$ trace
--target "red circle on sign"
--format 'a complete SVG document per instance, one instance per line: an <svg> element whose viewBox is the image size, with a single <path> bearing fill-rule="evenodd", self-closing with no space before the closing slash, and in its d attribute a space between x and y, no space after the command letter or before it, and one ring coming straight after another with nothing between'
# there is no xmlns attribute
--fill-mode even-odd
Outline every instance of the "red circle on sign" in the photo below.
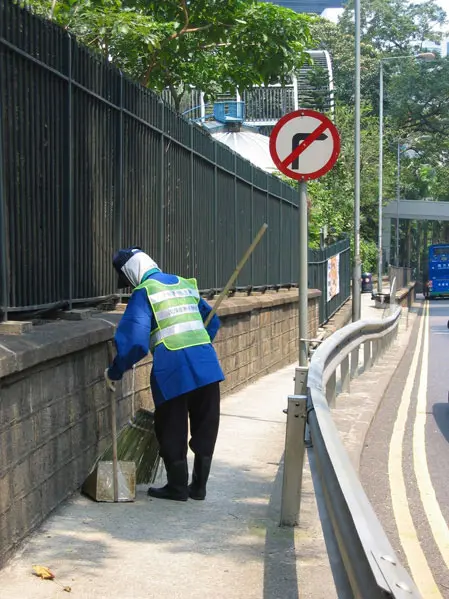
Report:
<svg viewBox="0 0 449 599"><path fill-rule="evenodd" d="M296 180L307 180L319 178L328 172L336 162L340 152L340 137L337 129L330 119L323 114L309 109L302 109L290 113L282 117L276 124L270 136L269 147L272 159L278 170L287 176ZM285 161L278 156L276 147L278 135L284 126L293 119L300 117L311 117L317 119L322 124L326 125L325 131L329 130L333 141L333 148L331 156L325 165L313 172L304 174L295 171L282 163ZM301 145L305 149L315 142L307 143L305 140ZM309 135L313 135L312 131Z"/></svg>

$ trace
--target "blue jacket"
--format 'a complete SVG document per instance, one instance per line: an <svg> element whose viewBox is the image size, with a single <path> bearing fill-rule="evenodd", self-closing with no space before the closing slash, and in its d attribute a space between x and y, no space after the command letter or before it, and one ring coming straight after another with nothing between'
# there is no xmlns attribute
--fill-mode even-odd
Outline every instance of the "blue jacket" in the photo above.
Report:
<svg viewBox="0 0 449 599"><path fill-rule="evenodd" d="M156 406L173 398L208 384L225 380L213 344L205 344L174 351L168 350L162 342L156 346L153 356L153 365L150 382L154 401ZM150 333L157 326L145 288L133 291L124 314L118 326L115 336L117 354L108 372L109 377L113 380L120 380L125 372L149 353ZM157 271L143 279L154 278L162 283L177 284L178 277ZM207 328L211 341L213 341L220 326L220 320L215 314ZM201 298L198 305L203 321L212 309L207 302Z"/></svg>

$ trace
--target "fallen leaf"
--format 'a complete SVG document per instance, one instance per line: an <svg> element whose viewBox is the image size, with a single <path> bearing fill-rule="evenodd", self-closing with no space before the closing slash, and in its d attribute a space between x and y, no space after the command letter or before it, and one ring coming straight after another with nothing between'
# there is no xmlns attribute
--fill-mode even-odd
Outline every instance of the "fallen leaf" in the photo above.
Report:
<svg viewBox="0 0 449 599"><path fill-rule="evenodd" d="M54 575L47 567L38 565L33 565L32 567L35 575L45 580L52 580L56 577Z"/></svg>
<svg viewBox="0 0 449 599"><path fill-rule="evenodd" d="M61 587L65 592L71 592L71 586L65 586L55 579L55 576L47 567L38 565L33 565L32 568L34 574L44 580L50 580Z"/></svg>

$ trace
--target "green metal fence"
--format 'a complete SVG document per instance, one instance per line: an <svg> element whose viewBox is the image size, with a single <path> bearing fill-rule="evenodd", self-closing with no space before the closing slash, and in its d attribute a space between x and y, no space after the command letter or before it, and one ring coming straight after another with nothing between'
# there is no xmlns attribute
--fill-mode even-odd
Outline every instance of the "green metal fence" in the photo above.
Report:
<svg viewBox="0 0 449 599"><path fill-rule="evenodd" d="M326 322L347 300L350 296L351 292L351 264L350 243L349 239L344 239L333 244L323 249L315 250L309 249L309 288L321 289L322 293L320 300L320 323ZM332 271L335 266L338 272Z"/></svg>
<svg viewBox="0 0 449 599"><path fill-rule="evenodd" d="M154 93L127 79L120 71L76 42L67 32L6 0L0 0L0 312L5 320L7 312L28 311L97 300L116 293L111 257L117 248L137 244L146 250L165 270L197 278L201 290L220 290L262 224L266 221L269 230L237 280L238 288L292 286L297 281L298 261L297 192L277 178L262 171L211 138L205 131L184 119ZM325 285L326 264L323 260L320 285ZM322 319L329 308L323 304Z"/></svg>

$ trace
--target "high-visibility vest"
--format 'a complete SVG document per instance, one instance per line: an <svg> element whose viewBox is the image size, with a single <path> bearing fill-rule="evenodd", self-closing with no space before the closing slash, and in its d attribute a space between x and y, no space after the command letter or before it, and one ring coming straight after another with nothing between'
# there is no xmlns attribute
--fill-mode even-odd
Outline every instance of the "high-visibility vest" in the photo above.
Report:
<svg viewBox="0 0 449 599"><path fill-rule="evenodd" d="M168 350L178 350L193 346L210 343L210 338L204 325L198 306L200 296L197 286L196 279L184 279L178 276L179 282L175 284L166 284L151 278L139 285L136 289L145 289L154 314L157 326L150 334L150 349L153 353L155 347L162 342Z"/></svg>

